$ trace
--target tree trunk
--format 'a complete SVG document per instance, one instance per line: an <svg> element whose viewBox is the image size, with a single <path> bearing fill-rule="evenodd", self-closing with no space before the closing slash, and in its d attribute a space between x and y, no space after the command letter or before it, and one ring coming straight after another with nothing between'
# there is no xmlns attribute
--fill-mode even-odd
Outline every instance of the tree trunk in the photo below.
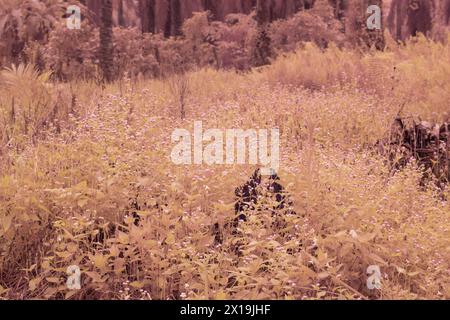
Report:
<svg viewBox="0 0 450 320"><path fill-rule="evenodd" d="M252 61L253 65L257 67L269 64L271 55L271 40L268 33L268 26L270 22L272 13L270 9L272 2L268 3L267 0L258 0L256 8L256 18L258 26L258 34L256 40L255 46L252 53Z"/></svg>
<svg viewBox="0 0 450 320"><path fill-rule="evenodd" d="M397 40L403 40L402 37L402 21L401 16L402 18L401 2L400 0L396 0L396 36Z"/></svg>
<svg viewBox="0 0 450 320"><path fill-rule="evenodd" d="M347 8L348 1L344 0L329 0L330 4L332 5L334 9L334 13L335 17L339 20L342 20L344 16L344 14Z"/></svg>
<svg viewBox="0 0 450 320"><path fill-rule="evenodd" d="M123 0L121 0L119 1L118 14L118 22L119 26L125 26L126 24L125 18L124 17L123 4Z"/></svg>
<svg viewBox="0 0 450 320"><path fill-rule="evenodd" d="M174 36L178 36L182 34L181 28L182 26L181 5L180 0L171 0L171 11L172 17L171 19L172 23L171 30L171 34Z"/></svg>
<svg viewBox="0 0 450 320"><path fill-rule="evenodd" d="M171 36L176 36L181 35L182 18L181 15L181 5L180 0L168 0L167 4L168 8L167 17L165 26L164 31L164 36L167 38Z"/></svg>
<svg viewBox="0 0 450 320"><path fill-rule="evenodd" d="M149 7L148 8L148 31L152 33L156 33L155 12L155 0L149 0L148 3Z"/></svg>
<svg viewBox="0 0 450 320"><path fill-rule="evenodd" d="M112 0L102 0L101 16L100 37L100 65L103 75L103 81L110 82L113 80L113 43L112 20Z"/></svg>
<svg viewBox="0 0 450 320"><path fill-rule="evenodd" d="M287 8L287 1L283 1L282 4L281 8L281 12L280 13L283 19L287 18L288 13Z"/></svg>
<svg viewBox="0 0 450 320"><path fill-rule="evenodd" d="M217 7L217 0L202 0L202 5L205 11L210 11L211 15L213 20L217 19L218 14Z"/></svg>
<svg viewBox="0 0 450 320"><path fill-rule="evenodd" d="M141 23L142 31L144 33L150 32L151 33L156 33L155 12L155 0L140 0L139 3L139 7Z"/></svg>
<svg viewBox="0 0 450 320"><path fill-rule="evenodd" d="M167 13L166 20L164 28L164 36L165 38L169 38L171 35L172 17L172 11L171 0L167 0Z"/></svg>
<svg viewBox="0 0 450 320"><path fill-rule="evenodd" d="M268 20L270 19L269 15L270 15L266 1L268 0L257 0L256 9L256 17L259 28L260 27L264 26L271 21Z"/></svg>

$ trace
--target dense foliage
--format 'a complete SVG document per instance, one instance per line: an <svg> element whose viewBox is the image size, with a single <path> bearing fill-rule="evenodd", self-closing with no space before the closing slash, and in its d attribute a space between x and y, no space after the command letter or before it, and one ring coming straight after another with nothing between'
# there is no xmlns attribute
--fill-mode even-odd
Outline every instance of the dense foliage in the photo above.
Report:
<svg viewBox="0 0 450 320"><path fill-rule="evenodd" d="M126 78L105 86L98 85L87 77L65 83L52 83L47 75L24 65L2 71L0 101L0 292L2 298L113 299L343 299L382 298L389 299L450 299L449 247L450 209L448 187L438 188L432 179L424 182L422 169L412 160L401 170L392 172L386 159L375 151L376 142L384 138L397 114L439 122L448 120L450 93L450 46L420 37L409 41L405 47L390 42L386 51L362 52L330 45L326 50L309 44L263 68L243 74L207 68L162 79L147 80ZM211 227L217 222L221 228L234 214L234 189L242 184L255 169L251 166L176 166L170 161L171 133L176 127L191 130L194 120L201 120L208 128L280 128L282 161L279 180L291 195L296 215L286 216L287 225L282 230L272 223L272 213L261 207L248 214L248 221L240 225L238 237L224 230L223 244L215 245ZM121 38L116 36L117 52L134 51L131 61L118 54L117 72L139 72L130 65L143 63L147 53L158 49L161 58L181 42L148 37L149 45L140 51L133 48L139 40L122 30ZM227 27L222 37L235 39L236 48L244 51L246 40L234 28L241 28L248 23L245 19ZM66 268L77 264L83 273L81 290L68 290ZM381 266L381 290L368 290L366 269L370 265ZM210 28L202 16L195 16L199 21L183 29L191 34L190 46ZM95 59L87 53L82 65L86 73L95 68ZM60 75L71 79L70 64L63 64ZM149 58L149 72L158 72L158 61ZM57 29L51 33L49 47L57 44ZM240 258L233 249L238 241L244 253ZM85 28L76 34L83 39L83 32L96 32ZM200 45L194 50L208 50ZM154 45L160 41L168 47Z"/></svg>

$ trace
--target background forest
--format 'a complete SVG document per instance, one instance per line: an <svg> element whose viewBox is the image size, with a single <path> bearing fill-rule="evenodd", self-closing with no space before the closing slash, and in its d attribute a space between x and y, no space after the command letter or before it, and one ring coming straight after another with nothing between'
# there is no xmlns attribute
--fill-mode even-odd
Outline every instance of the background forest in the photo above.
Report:
<svg viewBox="0 0 450 320"><path fill-rule="evenodd" d="M95 0L69 2L82 7L83 22L80 30L68 30L63 16L69 3L61 0L41 1L2 0L0 22L0 63L5 66L22 63L32 63L40 70L51 70L53 78L66 81L73 79L103 79L105 68L109 80L120 78L126 73L129 77L155 77L176 71L185 71L206 66L223 69L245 70L267 64L277 56L296 49L305 41L315 42L320 48L327 48L331 42L338 46L364 49L372 47L383 49L385 44L384 31L369 32L366 25L367 16L366 9L371 4L380 5L384 13L384 24L391 38L402 41L419 33L423 33L437 40L446 40L445 28L450 23L450 0L398 0L392 1L316 0L254 1L250 0L214 1L188 0L109 1ZM100 33L103 40L99 41Z"/></svg>

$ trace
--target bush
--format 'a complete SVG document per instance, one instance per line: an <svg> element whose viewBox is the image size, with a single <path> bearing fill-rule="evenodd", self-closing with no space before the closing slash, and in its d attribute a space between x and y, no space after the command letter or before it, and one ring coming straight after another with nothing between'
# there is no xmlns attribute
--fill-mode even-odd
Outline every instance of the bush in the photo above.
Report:
<svg viewBox="0 0 450 320"><path fill-rule="evenodd" d="M50 86L49 82L50 72L41 73L32 65L22 65L17 66L13 65L11 68L7 68L0 73L0 81L1 85L0 96L0 155L8 149L19 153L31 144L36 144L39 138L45 136L45 130L53 126L60 129L60 125L66 120L70 110L70 99L66 93L58 88ZM0 168L5 158L0 157Z"/></svg>
<svg viewBox="0 0 450 320"><path fill-rule="evenodd" d="M99 46L99 33L97 28L96 28L86 20L82 22L82 29L68 29L64 23L58 23L50 34L49 41L45 46L43 50L43 57L47 69L52 70L56 79L66 81L74 79L94 79L98 77L98 59L97 54Z"/></svg>
<svg viewBox="0 0 450 320"><path fill-rule="evenodd" d="M245 70L250 68L252 64L252 47L254 47L255 43L254 39L257 33L257 25L256 21L252 15L235 14L231 14L226 17L225 23L217 23L218 50L220 65L220 67L226 69L235 68L239 70Z"/></svg>
<svg viewBox="0 0 450 320"><path fill-rule="evenodd" d="M342 32L343 27L341 22L334 18L333 9L328 3L318 2L313 10L303 11L299 12L291 18L286 20L281 20L273 22L270 28L270 36L274 48L284 52L293 51L298 48L299 44L305 42L313 42L323 49L331 43L342 44L345 38Z"/></svg>
<svg viewBox="0 0 450 320"><path fill-rule="evenodd" d="M126 29L122 28L114 28L113 33L113 49L114 55L113 72L120 77L123 77L126 72L129 76L133 78L140 74L152 77L158 75L158 63L155 56L155 48L157 48L160 42L160 39L149 34L143 34L136 28L130 28Z"/></svg>

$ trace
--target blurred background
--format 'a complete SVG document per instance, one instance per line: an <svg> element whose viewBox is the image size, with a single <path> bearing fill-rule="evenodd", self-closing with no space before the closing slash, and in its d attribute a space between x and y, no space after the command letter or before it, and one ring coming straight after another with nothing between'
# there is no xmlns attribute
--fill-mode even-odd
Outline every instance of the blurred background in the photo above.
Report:
<svg viewBox="0 0 450 320"><path fill-rule="evenodd" d="M446 31L450 22L450 0L229 0L88 0L74 1L52 0L0 0L0 64L7 67L11 64L28 63L36 65L39 70L51 70L54 78L64 81L81 78L113 80L122 77L126 72L128 76L158 77L164 74L207 66L226 69L246 70L267 64L277 56L296 49L304 42L314 42L322 49L333 43L340 47L356 47L363 50L373 47L382 50L388 41L402 41L421 33L433 39L443 41L447 40ZM369 16L366 8L374 4L382 9L382 30L368 30L366 22ZM72 13L66 11L69 5L78 5L81 11L81 29L68 30L66 20Z"/></svg>

